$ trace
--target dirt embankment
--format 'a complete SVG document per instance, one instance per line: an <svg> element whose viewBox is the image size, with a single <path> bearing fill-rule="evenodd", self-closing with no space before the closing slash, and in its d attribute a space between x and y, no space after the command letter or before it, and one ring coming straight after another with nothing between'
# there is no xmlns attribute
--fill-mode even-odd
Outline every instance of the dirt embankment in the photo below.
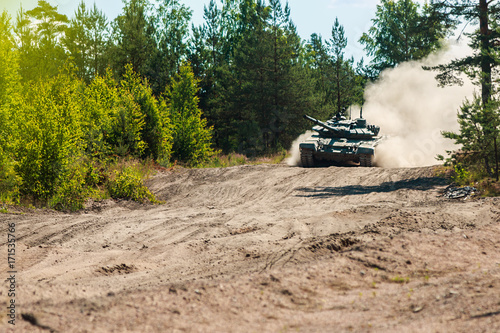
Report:
<svg viewBox="0 0 500 333"><path fill-rule="evenodd" d="M446 185L443 180L433 176L432 168L329 168L307 169L277 165L260 165L221 169L179 170L157 174L148 185L167 204L155 206L109 201L93 204L81 213L32 212L24 215L2 214L2 231L5 235L7 222L15 222L17 236L18 301L16 331L99 332L249 332L254 331L345 332L500 332L500 199L494 198L454 201L441 198L440 193ZM9 300L3 287L0 307L5 309ZM4 315L0 332L10 328ZM8 252L4 241L0 251Z"/></svg>

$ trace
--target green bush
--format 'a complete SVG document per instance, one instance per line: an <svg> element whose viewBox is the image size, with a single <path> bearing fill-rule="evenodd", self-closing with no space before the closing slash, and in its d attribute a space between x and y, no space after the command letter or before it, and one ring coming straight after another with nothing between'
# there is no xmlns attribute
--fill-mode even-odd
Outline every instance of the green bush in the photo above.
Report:
<svg viewBox="0 0 500 333"><path fill-rule="evenodd" d="M135 168L131 166L126 166L122 171L115 170L111 176L111 178L108 182L107 187L109 193L112 198L119 199L119 198L128 199L140 202L144 202L146 199L153 203L160 203L144 184L140 172Z"/></svg>
<svg viewBox="0 0 500 333"><path fill-rule="evenodd" d="M92 191L92 187L88 187L86 183L86 169L83 163L78 163L71 167L65 176L61 179L60 183L56 188L55 194L51 198L49 201L49 206L58 210L68 210L75 211L83 208L86 201Z"/></svg>
<svg viewBox="0 0 500 333"><path fill-rule="evenodd" d="M147 80L141 78L138 74L134 72L130 64L125 67L126 71L120 83L120 88L125 92L130 94L134 101L138 106L140 111L144 117L144 125L141 129L140 133L141 139L146 145L141 157L145 158L150 157L158 161L168 160L170 156L172 144L172 131L168 114L168 110L164 101L159 101L155 98Z"/></svg>
<svg viewBox="0 0 500 333"><path fill-rule="evenodd" d="M0 204L8 204L15 203L19 201L19 187L21 179L17 175L14 170L14 162L4 155L0 147Z"/></svg>
<svg viewBox="0 0 500 333"><path fill-rule="evenodd" d="M118 85L113 78L111 71L107 71L106 75L102 77L97 77L84 89L81 102L84 149L87 155L102 159L112 154L124 157L129 155L137 157L142 156L148 146L141 136L145 129L147 119L141 110L141 106L135 101L129 85L122 84ZM134 74L127 72L131 81Z"/></svg>
<svg viewBox="0 0 500 333"><path fill-rule="evenodd" d="M202 112L199 107L198 89L198 82L195 78L190 64L184 64L180 68L171 85L167 90L166 95L166 102L169 109L173 130L173 139L172 154L174 158L192 167L200 166L209 161L210 157L214 155L214 151L212 147L212 140L213 128L207 126L207 121L202 116Z"/></svg>
<svg viewBox="0 0 500 333"><path fill-rule="evenodd" d="M454 167L454 175L452 176L452 180L459 185L467 185L470 183L471 177L471 172L466 169L462 164L455 164Z"/></svg>
<svg viewBox="0 0 500 333"><path fill-rule="evenodd" d="M143 179L147 178L152 172L153 164L121 159L117 161L110 160L106 163L93 160L84 159L74 163L69 167L67 172L61 179L56 188L54 195L48 200L48 206L58 210L68 210L75 211L83 208L86 201L90 198L94 198L101 199L105 198L126 199L143 202L147 200L153 203L160 203L144 184Z"/></svg>
<svg viewBox="0 0 500 333"><path fill-rule="evenodd" d="M81 115L79 107L79 91L81 82L68 75L62 74L50 80L31 85L27 89L22 105L18 105L10 110L16 117L13 131L15 170L22 180L19 190L22 194L44 203L55 193L55 188L67 171L68 166L74 158L80 156L81 134Z"/></svg>

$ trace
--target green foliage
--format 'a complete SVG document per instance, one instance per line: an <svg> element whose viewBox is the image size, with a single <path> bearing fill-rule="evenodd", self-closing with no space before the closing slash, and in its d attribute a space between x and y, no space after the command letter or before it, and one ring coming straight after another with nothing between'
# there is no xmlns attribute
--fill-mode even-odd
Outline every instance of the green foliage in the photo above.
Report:
<svg viewBox="0 0 500 333"><path fill-rule="evenodd" d="M107 71L105 76L98 76L88 85L85 88L82 95L82 121L84 148L86 155L97 158L103 158L111 153L113 150L110 134L112 131L112 119L116 116L119 103L119 94L111 72Z"/></svg>
<svg viewBox="0 0 500 333"><path fill-rule="evenodd" d="M481 97L483 105L487 104L494 93L495 93L492 79L495 67L499 65L498 43L500 42L500 30L498 24L498 16L500 13L500 3L492 1L482 0L457 0L455 4L447 1L437 1L435 5L437 12L446 13L446 16L456 20L462 20L466 22L479 22L479 28L472 33L466 34L470 38L470 42L469 46L474 50L473 54L460 59L454 59L450 63L425 69L431 69L440 71L436 78L441 85L463 84L463 80L460 76L464 74L481 86Z"/></svg>
<svg viewBox="0 0 500 333"><path fill-rule="evenodd" d="M92 182L87 183L88 180L92 180L87 177L91 170L88 170L88 166L81 162L76 162L69 166L64 174L56 186L53 196L49 200L48 205L58 210L68 210L75 211L83 208L86 200L93 191Z"/></svg>
<svg viewBox="0 0 500 333"><path fill-rule="evenodd" d="M447 177L451 176L452 181L459 186L472 186L478 189L479 192L482 197L499 196L500 194L500 183L488 175L480 164L472 164L468 161L464 160L462 155L454 154L455 158L453 159L454 165L448 167L444 171L443 176Z"/></svg>
<svg viewBox="0 0 500 333"><path fill-rule="evenodd" d="M166 93L166 102L169 109L173 128L173 142L172 153L174 158L184 162L190 166L196 166L201 164L206 161L214 152L211 146L212 129L207 127L206 120L202 118L202 113L198 106L198 97L196 96L198 89L197 85L198 81L194 77L190 64L184 64L180 69L179 74L175 76L174 80Z"/></svg>
<svg viewBox="0 0 500 333"><path fill-rule="evenodd" d="M47 201L55 192L55 187L65 172L71 158L79 155L81 144L80 114L78 104L78 93L81 87L79 81L72 80L71 76L62 74L52 79L31 85L27 89L23 103L12 110L16 115L13 139L15 145L14 149L15 167L16 173L21 177L22 181L20 188L21 193L32 197L36 200Z"/></svg>
<svg viewBox="0 0 500 333"><path fill-rule="evenodd" d="M354 59L345 59L345 50L347 43L343 26L336 19L332 28L331 38L324 43L320 35L313 34L308 45L308 56L314 67L317 80L317 89L324 92L325 103L333 106L328 115L332 116L338 113L342 113L351 105L356 103L363 104L359 99L359 90L363 91L363 86L356 83L360 80L353 67Z"/></svg>
<svg viewBox="0 0 500 333"><path fill-rule="evenodd" d="M192 65L195 76L200 79L200 88L199 93L200 101L199 105L203 111L209 126L214 128L213 135L216 146L226 152L234 151L238 146L237 129L234 123L238 121L231 102L233 87L237 84L233 66L231 62L234 57L235 45L239 35L237 31L238 25L238 6L237 2L226 2L219 9L215 1L211 0L204 11L205 23L199 27L193 27L193 31L188 54L188 58Z"/></svg>
<svg viewBox="0 0 500 333"><path fill-rule="evenodd" d="M151 4L145 0L132 0L125 4L124 12L115 22L113 39L108 39L106 18L95 6L89 11L82 1L71 22L46 1L40 1L34 9L25 12L21 7L14 29L10 24L10 19L4 11L0 17L0 155L0 200L4 203L32 200L34 204L45 204L56 209L73 210L81 209L88 198L121 197L158 202L142 183L147 173L137 164L117 169L124 157L151 158L163 165L169 165L173 143L174 123L177 142L177 159L189 165L198 165L214 154L211 144L212 129L208 127L198 106L197 82L189 66L183 66L170 87L164 86L176 70L186 51L186 31L191 12L176 0L163 2L155 22L150 14ZM157 92L167 90L167 99L154 95L151 83L143 77L144 73L153 77L152 65L159 48L165 61L157 72L168 72L167 76L155 81ZM114 58L115 74L110 70L104 72L109 57ZM167 29L158 35L154 30L160 27Z"/></svg>
<svg viewBox="0 0 500 333"><path fill-rule="evenodd" d="M394 277L390 280L396 283L402 284L406 284L410 282L410 278L408 277L401 277L398 275Z"/></svg>
<svg viewBox="0 0 500 333"><path fill-rule="evenodd" d="M113 148L114 153L120 156L132 155L133 156L138 157L142 155L146 146L145 142L141 139L141 132L145 124L144 116L131 93L125 89L118 89L119 98L115 107L113 115L111 119L111 127L109 135L109 141Z"/></svg>
<svg viewBox="0 0 500 333"><path fill-rule="evenodd" d="M214 155L205 163L200 167L205 168L222 168L243 165L273 164L277 164L282 163L284 159L288 156L286 150L283 150L280 152L272 155L250 158L244 155L236 153L233 153L225 155L221 154L220 152Z"/></svg>
<svg viewBox="0 0 500 333"><path fill-rule="evenodd" d="M468 170L464 168L464 166L458 163L454 166L454 174L452 177L453 181L459 185L469 185L470 183L470 178L471 174Z"/></svg>
<svg viewBox="0 0 500 333"><path fill-rule="evenodd" d="M83 208L86 201L90 198L100 199L107 198L124 199L142 202L147 200L152 203L160 203L144 184L144 180L152 174L154 165L150 163L143 163L134 160L122 159L115 161L110 160L106 162L85 158L72 162L56 187L54 195L48 200L48 206L58 210L66 210L75 211Z"/></svg>
<svg viewBox="0 0 500 333"><path fill-rule="evenodd" d="M153 90L158 97L164 91L170 80L176 73L187 53L188 45L188 39L190 31L190 21L192 13L190 9L179 0L163 0L150 18L152 35L154 36L154 45L155 51L149 60L148 67L144 72L150 81Z"/></svg>
<svg viewBox="0 0 500 333"><path fill-rule="evenodd" d="M141 154L141 157L150 157L158 161L169 161L172 145L172 133L167 107L163 100L159 101L153 96L152 90L146 80L142 80L137 73L133 72L131 66L127 64L126 71L120 84L122 91L129 92L134 101L138 106L140 111L144 117L144 124L140 131L140 138L144 143L144 150Z"/></svg>
<svg viewBox="0 0 500 333"><path fill-rule="evenodd" d="M142 137L146 122L146 115L141 111L141 106L135 101L136 97L131 89L136 78L130 66L127 66L127 71L119 86L114 79L110 70L104 77L97 76L85 89L83 95L83 123L87 154L103 157L111 153L121 156L129 155L140 157L148 146Z"/></svg>
<svg viewBox="0 0 500 333"><path fill-rule="evenodd" d="M18 62L18 57L15 51L15 43L9 16L6 11L3 11L0 16L0 64L2 64L0 67L0 107L12 102L16 99L19 91L19 79L18 71L19 67ZM7 120L3 118L0 118L0 126L6 122Z"/></svg>
<svg viewBox="0 0 500 333"><path fill-rule="evenodd" d="M483 177L478 183L477 187L480 191L482 196L485 197L491 197L500 196L500 182L487 178Z"/></svg>
<svg viewBox="0 0 500 333"><path fill-rule="evenodd" d="M0 203L4 204L9 203L15 203L19 201L19 187L21 182L21 178L16 174L14 167L14 162L0 149Z"/></svg>
<svg viewBox="0 0 500 333"><path fill-rule="evenodd" d="M110 179L107 185L108 192L112 198L121 199L128 199L140 202L144 202L146 199L153 203L160 203L144 184L139 170L133 166L127 166L121 170L115 170Z"/></svg>
<svg viewBox="0 0 500 333"><path fill-rule="evenodd" d="M445 137L452 139L462 146L461 151L455 152L452 156L451 161L456 167L463 166L469 173L467 178L471 178L471 175L481 175L474 180L478 181L482 178L494 177L498 183L499 177L500 151L500 100L498 94L498 80L494 80L497 66L500 62L500 57L495 47L500 41L500 30L497 21L500 10L500 4L489 1L480 0L478 1L458 1L458 4L451 4L445 1L436 3L438 10L442 12L446 11L450 17L462 19L479 21L479 29L470 34L471 39L470 46L474 51L473 55L460 59L456 59L447 64L429 68L441 72L435 77L441 85L462 84L461 74L466 74L476 85L480 86L480 96L475 95L472 101L465 100L458 114L458 120L460 127L459 133L447 132L443 133ZM461 172L456 172L460 181Z"/></svg>
<svg viewBox="0 0 500 333"><path fill-rule="evenodd" d="M92 79L99 75L103 75L107 65L106 58L106 46L108 35L108 23L105 15L97 9L96 4L90 9L87 8L84 1L82 0L75 12L75 16L70 22L69 26L63 39L65 45L71 57L77 68L77 76L88 83Z"/></svg>
<svg viewBox="0 0 500 333"><path fill-rule="evenodd" d="M308 127L301 117L306 111L316 116L319 108L315 98L314 83L312 76L304 61L301 40L290 18L290 9L288 5L283 8L280 1L275 0L266 5L260 1L240 1L239 17L232 58L229 69L232 80L226 96L224 113L220 116L227 118L227 135L234 143L232 149L250 156L266 154L279 151L280 147L289 147L294 138Z"/></svg>
<svg viewBox="0 0 500 333"><path fill-rule="evenodd" d="M218 168L229 167L233 166L244 165L248 163L248 160L245 155L239 154L231 154L227 155L215 154L209 161L205 163L202 167L207 168Z"/></svg>
<svg viewBox="0 0 500 333"><path fill-rule="evenodd" d="M440 47L440 42L450 31L453 26L452 22L443 17L438 16L433 4L425 4L424 9L420 11L420 6L416 1L408 0L382 0L377 6L376 18L372 20L373 24L368 33L364 33L359 41L363 44L368 55L373 57L372 66L378 72L389 67L394 67L401 62L421 59Z"/></svg>
<svg viewBox="0 0 500 333"><path fill-rule="evenodd" d="M58 74L59 69L65 64L67 57L63 46L61 42L64 36L68 21L66 15L58 13L57 6L51 6L47 1L39 0L38 6L31 10L25 12L21 9L18 14L15 30L17 37L20 42L19 51L19 55L20 73L24 82L43 80L48 79Z"/></svg>
<svg viewBox="0 0 500 333"><path fill-rule="evenodd" d="M164 102L155 98L147 81L141 79L132 69L131 65L127 65L122 79L118 86L109 69L104 77L98 76L85 88L82 101L84 118L83 123L87 154L98 157L103 157L111 153L121 156L131 155L138 157L151 157L158 161L168 161L172 144L171 126L167 108Z"/></svg>
<svg viewBox="0 0 500 333"><path fill-rule="evenodd" d="M15 163L11 155L13 147L13 116L10 110L10 105L17 103L20 98L19 92L20 88L19 81L19 77L17 73L18 67L18 61L17 56L14 50L14 41L12 33L12 28L8 14L4 11L0 16L0 62L3 66L0 66L0 203L9 203L17 201L19 197L19 192L20 178L16 174L14 168Z"/></svg>
<svg viewBox="0 0 500 333"><path fill-rule="evenodd" d="M154 29L147 15L149 5L149 1L145 0L130 0L124 2L123 12L113 21L113 32L111 40L112 43L109 50L110 62L115 73L119 77L124 74L126 65L131 64L134 72L145 73L148 68L148 64L155 52Z"/></svg>
<svg viewBox="0 0 500 333"><path fill-rule="evenodd" d="M458 120L460 127L459 133L449 132L444 132L443 135L448 138L452 139L458 144L462 146L462 152L455 153L452 161L456 167L463 164L468 168L475 166L479 167L484 175L491 177L495 176L498 181L498 173L500 133L500 113L499 111L500 101L493 99L485 106L482 103L481 97L476 95L472 101L466 100L462 106L458 114Z"/></svg>
<svg viewBox="0 0 500 333"><path fill-rule="evenodd" d="M352 104L355 91L354 87L355 81L355 75L353 67L353 60L344 60L344 51L347 45L347 39L344 34L344 29L336 17L335 23L332 28L332 37L327 43L331 55L333 59L333 78L334 86L333 92L336 108L336 114L342 114L344 110Z"/></svg>

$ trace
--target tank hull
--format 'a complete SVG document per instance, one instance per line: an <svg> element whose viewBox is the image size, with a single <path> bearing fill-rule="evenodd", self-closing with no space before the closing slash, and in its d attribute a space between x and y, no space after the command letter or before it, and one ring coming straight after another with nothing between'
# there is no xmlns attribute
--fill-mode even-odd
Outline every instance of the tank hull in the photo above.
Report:
<svg viewBox="0 0 500 333"><path fill-rule="evenodd" d="M301 164L305 167L312 167L319 164L332 163L330 164L352 162L364 167L369 167L373 166L376 147L382 138L380 137L374 137L366 140L362 140L342 138L324 138L317 134L314 134L299 145L301 157Z"/></svg>

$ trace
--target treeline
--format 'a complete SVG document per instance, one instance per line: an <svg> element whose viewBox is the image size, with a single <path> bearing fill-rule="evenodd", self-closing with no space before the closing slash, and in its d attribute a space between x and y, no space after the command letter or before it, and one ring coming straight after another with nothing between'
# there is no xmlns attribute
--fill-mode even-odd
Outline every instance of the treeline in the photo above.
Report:
<svg viewBox="0 0 500 333"><path fill-rule="evenodd" d="M300 117L305 113L324 119L355 104L362 104L364 87L384 69L405 61L423 58L438 47L456 23L447 11L433 2L422 6L412 0L380 1L372 27L360 40L373 61L369 64L356 63L344 53L348 42L343 28L338 19L332 22L331 36L312 35L309 40L301 40L290 17L290 7L279 0L225 0L218 3L212 0L205 5L204 22L201 26L191 26L191 10L179 0L125 0L121 14L111 21L95 6L88 7L82 0L71 20L45 1L41 0L34 9L20 8L14 20L4 11L0 18L0 202L13 201L23 197L57 206L81 207L83 200L92 194L154 199L141 184L141 167L116 167L116 161L129 157L166 166L176 162L191 166L203 165L215 152L237 152L252 156L282 151L290 146L292 140L311 126Z"/></svg>
<svg viewBox="0 0 500 333"><path fill-rule="evenodd" d="M226 153L235 151L249 155L275 152L289 147L293 139L310 126L300 116L306 112L323 119L354 104L362 104L363 90L367 80L376 78L381 69L395 66L400 62L423 57L439 46L439 42L449 30L440 20L440 16L428 5L421 7L414 1L381 1L374 26L360 39L374 60L370 66L358 64L344 54L347 42L342 25L336 19L332 24L331 36L312 35L308 41L301 40L290 17L290 8L279 0L225 0L218 3L212 0L205 5L203 25L191 27L191 10L179 0L130 0L124 2L122 13L111 22L96 6L89 7L82 1L71 19L57 12L57 8L42 0L36 8L26 11L21 8L11 30L16 43L21 83L37 82L55 76L69 63L73 63L75 76L88 84L111 68L114 79L120 81L129 63L133 71L146 80L156 98L163 96L172 79L183 63L190 63L198 83L199 106L209 126L213 126L213 145Z"/></svg>

